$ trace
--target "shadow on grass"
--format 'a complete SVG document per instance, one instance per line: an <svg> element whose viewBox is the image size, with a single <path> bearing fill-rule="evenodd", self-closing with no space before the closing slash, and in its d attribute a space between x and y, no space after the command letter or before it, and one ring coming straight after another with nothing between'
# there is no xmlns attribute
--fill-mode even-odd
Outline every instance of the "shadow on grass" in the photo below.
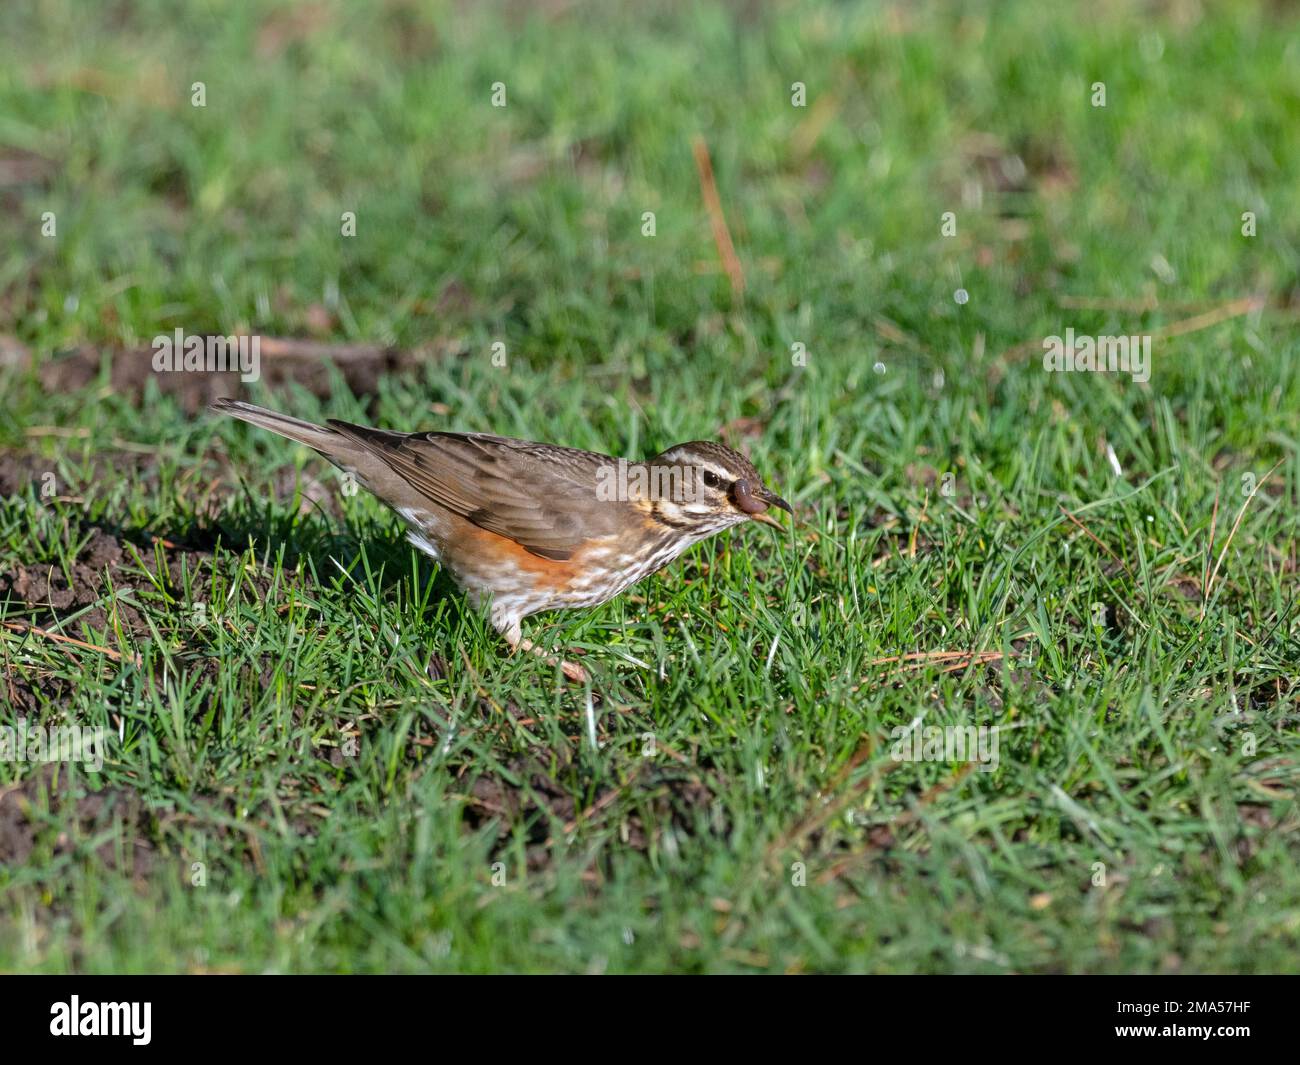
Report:
<svg viewBox="0 0 1300 1065"><path fill-rule="evenodd" d="M174 594L199 575L217 573L212 561L219 550L238 556L250 549L270 567L313 574L321 587L329 583L328 575L341 572L372 586L378 596L392 593L406 581L428 609L445 598L459 605L464 598L446 573L424 554L417 552L391 522L364 517L356 521L336 518L317 508L298 514L260 504L245 493L217 515L192 514L157 525L146 526L83 518L75 519L77 550L67 558L17 563L0 574L0 615L23 618L38 625L75 619L93 627L103 627L113 612L133 631L148 632L144 617L128 600L156 595L162 583ZM269 594L274 582L264 573L246 576L260 595Z"/></svg>

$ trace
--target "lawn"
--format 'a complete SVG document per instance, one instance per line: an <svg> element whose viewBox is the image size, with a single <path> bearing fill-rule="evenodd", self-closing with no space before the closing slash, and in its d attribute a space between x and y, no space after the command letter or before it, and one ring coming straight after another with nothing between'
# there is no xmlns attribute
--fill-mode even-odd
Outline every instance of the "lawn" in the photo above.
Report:
<svg viewBox="0 0 1300 1065"><path fill-rule="evenodd" d="M0 972L1262 972L1300 970L1300 620L1297 537L1300 520L1300 15L1276 4L777 4L68 3L0 7L0 727L102 729L104 763L0 759ZM589 687L505 645L384 507L307 449L205 411L216 395L237 395L307 419L488 432L642 458L684 439L718 439L746 452L798 514L782 533L752 525L721 534L603 608L534 617L525 634L582 657ZM261 377L154 370L155 336L258 335ZM1149 373L1047 371L1044 344L1066 335L1150 337ZM994 738L993 759L899 743L900 730L947 728Z"/></svg>

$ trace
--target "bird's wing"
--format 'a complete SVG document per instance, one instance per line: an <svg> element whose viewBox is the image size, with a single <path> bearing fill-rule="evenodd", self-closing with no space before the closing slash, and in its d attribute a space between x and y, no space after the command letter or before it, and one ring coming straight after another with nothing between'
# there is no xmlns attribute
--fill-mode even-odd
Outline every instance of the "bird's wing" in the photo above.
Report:
<svg viewBox="0 0 1300 1065"><path fill-rule="evenodd" d="M629 504L601 499L597 496L598 470L605 464L613 465L616 460L589 452L481 434L438 433L399 434L333 421L329 426L366 444L420 494L487 530L513 540L536 555L557 560L568 559L584 541L616 532Z"/></svg>

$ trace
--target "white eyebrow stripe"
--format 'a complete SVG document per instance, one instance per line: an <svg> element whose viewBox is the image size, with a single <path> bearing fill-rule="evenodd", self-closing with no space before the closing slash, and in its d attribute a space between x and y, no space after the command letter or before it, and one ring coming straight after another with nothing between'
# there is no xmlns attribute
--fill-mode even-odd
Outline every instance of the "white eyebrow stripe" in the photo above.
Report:
<svg viewBox="0 0 1300 1065"><path fill-rule="evenodd" d="M665 454L661 457L665 464L674 465L711 472L718 476L723 481L731 481L734 475L731 471L707 461L701 461L698 457L685 453L674 451Z"/></svg>

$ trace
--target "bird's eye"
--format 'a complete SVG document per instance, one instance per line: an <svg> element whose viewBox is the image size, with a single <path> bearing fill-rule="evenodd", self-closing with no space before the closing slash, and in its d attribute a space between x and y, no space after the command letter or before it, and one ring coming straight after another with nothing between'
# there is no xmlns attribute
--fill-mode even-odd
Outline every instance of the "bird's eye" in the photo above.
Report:
<svg viewBox="0 0 1300 1065"><path fill-rule="evenodd" d="M720 479L717 474L710 470L705 470L703 474L703 482L708 487L717 487L720 483Z"/></svg>

